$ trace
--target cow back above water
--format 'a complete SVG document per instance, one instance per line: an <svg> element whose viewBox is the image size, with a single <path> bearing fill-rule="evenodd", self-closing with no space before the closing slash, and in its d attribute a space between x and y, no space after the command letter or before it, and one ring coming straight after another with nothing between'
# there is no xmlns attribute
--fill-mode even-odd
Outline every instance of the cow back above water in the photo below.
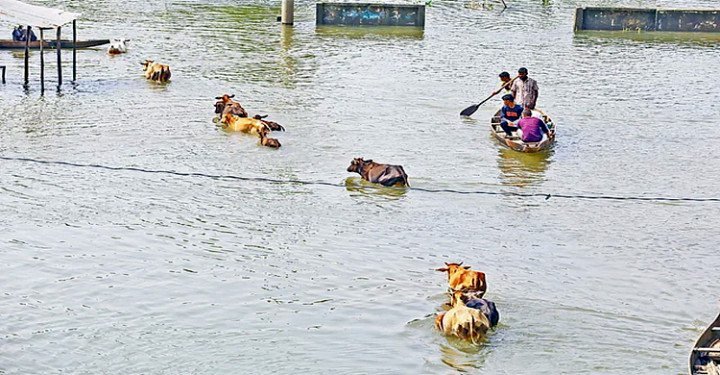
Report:
<svg viewBox="0 0 720 375"><path fill-rule="evenodd" d="M396 185L405 186L409 186L408 177L402 166L376 163L371 160L365 160L362 158L354 158L347 170L349 172L355 172L361 175L363 179L373 183L379 183L385 186L392 186Z"/></svg>

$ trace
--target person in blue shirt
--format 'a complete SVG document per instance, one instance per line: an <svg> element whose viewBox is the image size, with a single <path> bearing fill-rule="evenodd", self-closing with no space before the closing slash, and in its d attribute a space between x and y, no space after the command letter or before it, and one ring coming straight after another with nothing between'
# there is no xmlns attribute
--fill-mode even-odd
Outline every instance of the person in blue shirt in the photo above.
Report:
<svg viewBox="0 0 720 375"><path fill-rule="evenodd" d="M511 94L505 94L502 98L504 104L501 110L500 119L500 124L502 128L505 132L507 136L512 136L512 132L519 129L515 124L521 117L523 110L522 106L514 102L514 96Z"/></svg>
<svg viewBox="0 0 720 375"><path fill-rule="evenodd" d="M15 41L21 41L24 33L22 29L23 27L24 26L20 25L16 27L15 27L12 33L12 40Z"/></svg>

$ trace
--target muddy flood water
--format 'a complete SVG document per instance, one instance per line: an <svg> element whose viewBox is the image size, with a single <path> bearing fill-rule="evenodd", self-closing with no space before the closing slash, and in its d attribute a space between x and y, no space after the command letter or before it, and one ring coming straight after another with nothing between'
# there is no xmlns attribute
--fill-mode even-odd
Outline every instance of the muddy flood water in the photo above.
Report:
<svg viewBox="0 0 720 375"><path fill-rule="evenodd" d="M284 29L275 21L280 1L33 1L81 13L79 39L130 38L128 54L111 57L102 48L78 51L78 82L71 85L70 53L64 52L66 83L56 93L55 53L47 51L47 93L39 95L39 52L31 52L30 90L22 90L22 52L0 51L0 65L8 65L7 81L0 93L0 374L451 374L685 374L691 343L718 312L720 202L567 199L555 195L718 198L720 127L719 38L710 36L573 34L574 7L581 5L679 6L672 1L552 1L508 0L510 9L482 9L480 2L434 0L428 10L425 30L315 27L313 2L296 1L296 26ZM489 134L488 121L501 102L495 98L467 120L457 116L462 108L482 100L496 87L498 72L526 66L540 86L539 106L554 118L558 131L557 145L546 154L524 155L501 148ZM434 270L447 261L462 261L488 274L488 297L497 304L502 321L480 348L443 337L433 328L433 317L445 300L446 278ZM219 131L212 121L214 96L232 92L250 113L265 113L288 130L274 135L284 144L279 150L260 147L256 137ZM345 170L353 156L405 166L411 189L373 189ZM174 76L168 85L146 82L138 62L147 57L170 65ZM551 194L550 199L484 193ZM709 0L682 3L688 7L717 7ZM13 24L0 22L9 39Z"/></svg>

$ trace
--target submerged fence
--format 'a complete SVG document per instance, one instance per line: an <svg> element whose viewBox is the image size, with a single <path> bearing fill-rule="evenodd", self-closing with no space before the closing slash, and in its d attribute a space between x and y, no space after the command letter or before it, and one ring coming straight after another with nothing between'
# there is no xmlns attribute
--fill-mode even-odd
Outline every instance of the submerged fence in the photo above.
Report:
<svg viewBox="0 0 720 375"><path fill-rule="evenodd" d="M720 10L693 10L626 8L610 7L586 7L576 9L575 31L586 30L625 31L662 31L685 32L720 32Z"/></svg>
<svg viewBox="0 0 720 375"><path fill-rule="evenodd" d="M319 25L339 25L362 26L405 26L424 27L425 21L425 5L414 5L359 3L317 3L316 8L316 23Z"/></svg>

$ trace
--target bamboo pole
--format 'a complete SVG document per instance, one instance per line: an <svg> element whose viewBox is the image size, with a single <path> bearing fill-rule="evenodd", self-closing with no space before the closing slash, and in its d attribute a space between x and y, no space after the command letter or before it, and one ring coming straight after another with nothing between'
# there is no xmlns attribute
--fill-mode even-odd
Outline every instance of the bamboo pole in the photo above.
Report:
<svg viewBox="0 0 720 375"><path fill-rule="evenodd" d="M59 26L57 27L56 38L57 61L58 73L58 87L59 89L62 84L62 71L61 50L61 27Z"/></svg>
<svg viewBox="0 0 720 375"><path fill-rule="evenodd" d="M30 34L31 26L27 26L25 46L24 67L24 87L27 89L29 85L29 43L30 39L29 34Z"/></svg>
<svg viewBox="0 0 720 375"><path fill-rule="evenodd" d="M73 23L73 80L72 78L73 84L76 80L76 71L77 51L76 47L77 39L77 33L76 20L73 20L72 25Z"/></svg>
<svg viewBox="0 0 720 375"><path fill-rule="evenodd" d="M43 28L39 28L40 34L40 73L41 93L45 92L44 91L44 38L44 32Z"/></svg>

